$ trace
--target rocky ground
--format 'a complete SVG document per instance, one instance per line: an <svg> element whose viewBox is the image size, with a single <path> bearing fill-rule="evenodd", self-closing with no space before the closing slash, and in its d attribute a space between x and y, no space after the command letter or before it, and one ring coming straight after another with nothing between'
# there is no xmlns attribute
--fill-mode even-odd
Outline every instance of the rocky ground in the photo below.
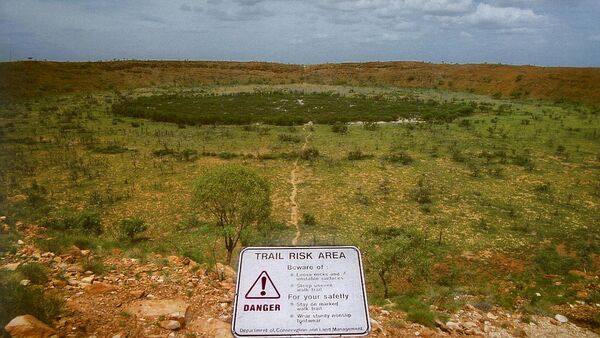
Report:
<svg viewBox="0 0 600 338"><path fill-rule="evenodd" d="M4 257L0 264L3 269L15 270L20 264L35 261L51 268L51 279L45 286L49 290L58 291L65 298L65 313L48 328L29 317L17 318L5 328L16 336L26 326L36 327L41 336L86 337L231 337L230 331L235 284L235 271L230 267L218 264L215 272L204 268L188 258L155 255L143 261L125 257L116 249L111 255L102 258L106 270L101 276L84 270L82 262L95 256L94 252L73 247L68 253L59 255L51 252L40 252L33 244L33 237L37 236L35 227L30 226L16 254ZM480 308L467 304L463 309L451 315L447 323L438 322L436 328L430 328L407 321L403 312L391 310L393 303L385 306L370 306L373 328L371 337L460 337L464 336L485 337L599 337L596 333L572 324L567 317L558 315L554 318L530 316L525 321L522 314L508 312L497 307ZM596 304L573 304L570 310L575 311L586 306L600 306Z"/></svg>

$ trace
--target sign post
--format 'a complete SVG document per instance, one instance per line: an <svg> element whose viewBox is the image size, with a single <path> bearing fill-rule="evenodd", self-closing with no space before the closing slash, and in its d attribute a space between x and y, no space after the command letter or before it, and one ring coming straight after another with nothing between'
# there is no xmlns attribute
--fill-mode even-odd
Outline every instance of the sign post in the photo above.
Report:
<svg viewBox="0 0 600 338"><path fill-rule="evenodd" d="M360 250L352 246L326 246L322 247L248 247L240 253L232 327L233 334L237 337L320 337L365 336L370 332L370 325Z"/></svg>

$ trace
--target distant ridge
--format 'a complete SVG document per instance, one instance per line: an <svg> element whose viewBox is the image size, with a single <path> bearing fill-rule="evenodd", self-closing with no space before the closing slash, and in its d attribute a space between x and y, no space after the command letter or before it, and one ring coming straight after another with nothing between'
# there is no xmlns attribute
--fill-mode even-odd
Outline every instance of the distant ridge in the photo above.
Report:
<svg viewBox="0 0 600 338"><path fill-rule="evenodd" d="M4 99L20 99L40 96L130 89L144 87L183 86L241 84L271 84L304 83L363 86L390 86L424 88L433 88L506 97L524 97L536 99L568 101L595 104L600 103L600 68L548 67L502 65L494 64L436 64L421 62L376 62L309 65L295 65L261 62L179 61L135 61L79 62L18 61L0 63L0 96Z"/></svg>

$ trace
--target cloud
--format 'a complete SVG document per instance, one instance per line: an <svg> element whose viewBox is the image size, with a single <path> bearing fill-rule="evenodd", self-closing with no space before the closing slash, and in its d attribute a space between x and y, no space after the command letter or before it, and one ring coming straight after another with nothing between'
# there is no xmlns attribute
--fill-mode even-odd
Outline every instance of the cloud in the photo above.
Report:
<svg viewBox="0 0 600 338"><path fill-rule="evenodd" d="M317 1L317 6L325 9L352 12L363 11L373 11L378 13L382 16L391 16L406 13L416 13L434 15L449 16L460 15L471 11L474 7L472 0L328 0L324 1Z"/></svg>
<svg viewBox="0 0 600 338"><path fill-rule="evenodd" d="M323 1L315 0L317 6L326 9L330 10L347 11L351 11L372 10L385 7L389 7L390 3L395 1L385 0L327 0Z"/></svg>
<svg viewBox="0 0 600 338"><path fill-rule="evenodd" d="M259 59L301 63L388 59L414 59L440 62L440 55L451 62L491 62L544 64L597 65L600 58L600 32L595 25L600 13L600 0L182 0L171 2L156 0L0 0L0 59L8 58L6 50L13 50L13 55L72 60L116 57L145 58ZM291 53L289 44L299 44ZM480 48L483 43L495 48ZM316 46L320 48L300 48L300 46ZM538 43L545 43L542 51Z"/></svg>
<svg viewBox="0 0 600 338"><path fill-rule="evenodd" d="M452 16L462 15L473 10L473 4L472 0L407 0L403 3L411 9L429 15Z"/></svg>
<svg viewBox="0 0 600 338"><path fill-rule="evenodd" d="M259 20L265 18L274 16L274 13L269 10L252 6L245 6L237 8L217 9L211 9L207 11L210 16L218 20L223 21L252 21Z"/></svg>
<svg viewBox="0 0 600 338"><path fill-rule="evenodd" d="M498 7L483 3L480 3L474 12L470 14L466 17L467 21L477 28L486 29L519 29L541 25L548 20L545 16L536 14L530 9L524 9L513 7Z"/></svg>
<svg viewBox="0 0 600 338"><path fill-rule="evenodd" d="M179 9L186 12L196 12L198 13L204 11L204 9L200 6L192 6L186 3L184 4L182 4Z"/></svg>
<svg viewBox="0 0 600 338"><path fill-rule="evenodd" d="M253 6L262 2L266 0L234 0L234 2L235 2L242 6Z"/></svg>
<svg viewBox="0 0 600 338"><path fill-rule="evenodd" d="M138 19L141 21L149 22L154 23L163 23L167 22L162 18L154 15L145 14L143 14L138 16Z"/></svg>

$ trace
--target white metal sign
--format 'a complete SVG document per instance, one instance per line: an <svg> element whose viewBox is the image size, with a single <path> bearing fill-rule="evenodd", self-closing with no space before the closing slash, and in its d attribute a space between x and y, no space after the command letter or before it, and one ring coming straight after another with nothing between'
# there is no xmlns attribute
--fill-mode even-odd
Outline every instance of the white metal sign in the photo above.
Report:
<svg viewBox="0 0 600 338"><path fill-rule="evenodd" d="M360 250L352 246L328 246L326 247L250 247L243 250L240 255L232 327L233 334L237 337L320 337L365 336L370 330L370 325Z"/></svg>

